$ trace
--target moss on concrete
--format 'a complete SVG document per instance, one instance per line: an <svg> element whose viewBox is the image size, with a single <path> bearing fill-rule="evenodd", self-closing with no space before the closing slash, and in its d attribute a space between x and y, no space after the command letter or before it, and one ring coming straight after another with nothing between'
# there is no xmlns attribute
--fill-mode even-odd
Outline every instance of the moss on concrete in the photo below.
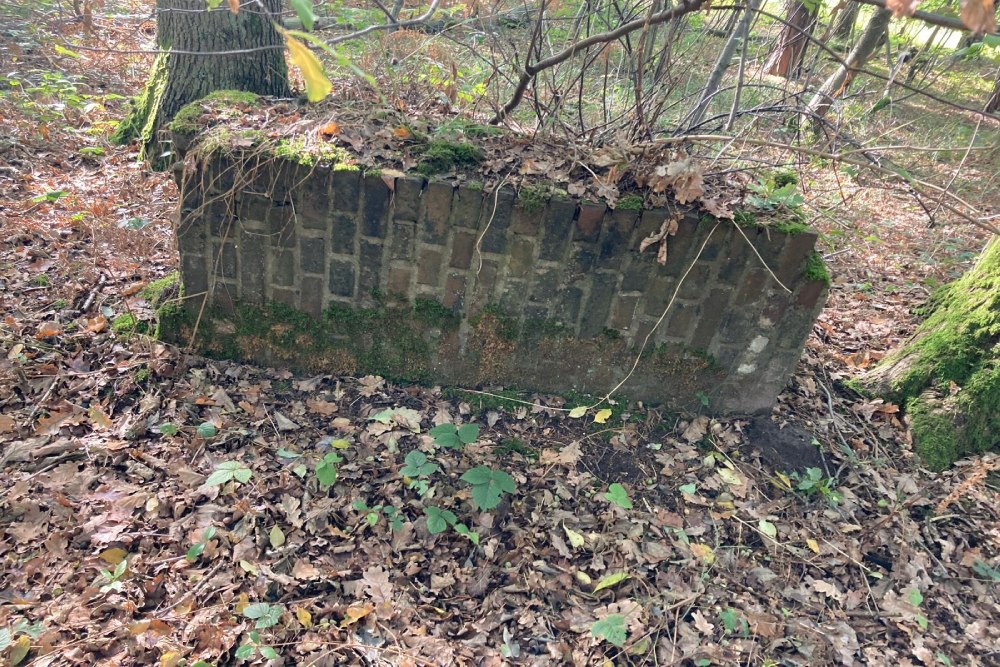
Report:
<svg viewBox="0 0 1000 667"><path fill-rule="evenodd" d="M248 107L254 107L260 104L260 99L258 95L248 92L233 90L215 91L200 99L187 104L177 112L168 127L171 133L182 135L192 135L198 133L203 127L202 119L208 111L235 108L239 111L244 111Z"/></svg>
<svg viewBox="0 0 1000 667"><path fill-rule="evenodd" d="M803 270L803 274L806 279L812 281L819 281L829 286L832 282L831 277L825 262L820 254L816 251L812 251L807 258Z"/></svg>
<svg viewBox="0 0 1000 667"><path fill-rule="evenodd" d="M304 136L298 136L290 139L281 139L274 145L273 154L277 157L282 158L301 165L310 166L322 163L332 165L349 164L353 158L346 150L330 143L322 141L310 141Z"/></svg>
<svg viewBox="0 0 1000 667"><path fill-rule="evenodd" d="M636 193L623 196L616 202L616 208L622 210L642 210L644 206L644 197Z"/></svg>
<svg viewBox="0 0 1000 667"><path fill-rule="evenodd" d="M523 186L518 193L517 206L527 213L537 213L544 209L549 199L549 192L547 187L543 186Z"/></svg>

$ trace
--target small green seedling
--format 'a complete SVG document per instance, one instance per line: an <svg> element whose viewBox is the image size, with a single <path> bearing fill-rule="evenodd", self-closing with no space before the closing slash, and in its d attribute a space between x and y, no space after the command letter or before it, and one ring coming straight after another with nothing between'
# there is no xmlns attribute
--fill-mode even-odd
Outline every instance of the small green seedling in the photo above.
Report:
<svg viewBox="0 0 1000 667"><path fill-rule="evenodd" d="M113 571L101 568L99 580L108 582L100 587L99 592L103 594L110 591L121 592L123 587L122 579L126 573L128 567L127 558L123 558L115 567Z"/></svg>
<svg viewBox="0 0 1000 667"><path fill-rule="evenodd" d="M480 429L478 424L471 423L457 427L453 424L442 424L431 429L428 434L432 436L437 444L444 447L457 450L462 448L466 445L475 442L479 436Z"/></svg>
<svg viewBox="0 0 1000 667"><path fill-rule="evenodd" d="M169 422L164 422L154 429L158 431L162 435L168 437L176 436L180 429L176 424Z"/></svg>
<svg viewBox="0 0 1000 667"><path fill-rule="evenodd" d="M500 503L502 496L506 493L514 493L516 485L512 477L505 472L488 468L484 466L477 466L463 474L460 479L472 486L472 501L477 508L483 511L488 511L497 507Z"/></svg>
<svg viewBox="0 0 1000 667"><path fill-rule="evenodd" d="M338 465L344 459L335 452L331 451L326 454L316 465L315 474L321 489L325 491L333 485L337 478L339 473Z"/></svg>
<svg viewBox="0 0 1000 667"><path fill-rule="evenodd" d="M377 505L369 508L363 500L357 500L352 503L352 507L356 510L365 513L365 520L368 525L372 527L377 525L381 516L385 516L390 529L394 532L399 530L403 527L404 521L404 517L398 509L391 505Z"/></svg>
<svg viewBox="0 0 1000 667"><path fill-rule="evenodd" d="M617 647L623 647L627 638L626 620L624 615L620 614L611 614L594 622L591 628L591 633L595 638L604 640Z"/></svg>
<svg viewBox="0 0 1000 667"><path fill-rule="evenodd" d="M413 478L426 477L432 474L438 469L438 465L429 461L427 455L418 450L413 450L407 454L404 461L405 465L400 469L400 473L406 477Z"/></svg>
<svg viewBox="0 0 1000 667"><path fill-rule="evenodd" d="M208 526L203 531L200 540L189 548L185 556L186 559L190 562L197 560L197 558L203 554L208 544L216 535L216 528L213 526Z"/></svg>
<svg viewBox="0 0 1000 667"><path fill-rule="evenodd" d="M241 645L235 652L235 656L241 660L252 660L257 653L263 658L267 660L277 660L279 656L278 652L272 647L263 643L259 633L255 631L251 631L248 636L249 643Z"/></svg>
<svg viewBox="0 0 1000 667"><path fill-rule="evenodd" d="M226 461L219 464L214 471L205 482L205 486L221 486L231 482L242 484L248 483L252 476L252 471L239 461Z"/></svg>
<svg viewBox="0 0 1000 667"><path fill-rule="evenodd" d="M633 508L633 504L630 499L627 492L620 483L612 483L609 487L607 492L603 494L604 500L626 510Z"/></svg>
<svg viewBox="0 0 1000 667"><path fill-rule="evenodd" d="M459 523L455 514L449 510L444 510L435 506L429 506L424 508L424 512L427 517L427 521L428 531L432 534L439 534L445 531L450 525L455 532L466 537L475 545L479 545L479 536L477 532L473 532L463 523Z"/></svg>
<svg viewBox="0 0 1000 667"><path fill-rule="evenodd" d="M806 468L804 475L794 471L788 476L796 482L795 490L807 495L820 495L832 505L838 505L843 499L843 495L833 487L835 479L824 477L822 469L815 467Z"/></svg>
<svg viewBox="0 0 1000 667"><path fill-rule="evenodd" d="M266 603L256 603L247 606L243 611L243 615L247 618L256 621L255 628L259 630L272 627L278 623L284 610L283 605L273 605Z"/></svg>

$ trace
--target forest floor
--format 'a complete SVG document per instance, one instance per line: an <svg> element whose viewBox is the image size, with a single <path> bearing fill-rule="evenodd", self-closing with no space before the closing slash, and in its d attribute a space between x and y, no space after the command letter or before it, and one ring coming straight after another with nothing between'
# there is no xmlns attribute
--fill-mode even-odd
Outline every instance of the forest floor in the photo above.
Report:
<svg viewBox="0 0 1000 667"><path fill-rule="evenodd" d="M176 267L170 222L177 193L168 175L148 173L131 148L112 147L105 138L144 76L144 61L113 51L136 48L153 24L98 23L102 49L77 59L39 48L39 28L9 22L0 33L0 62L9 87L0 98L0 660L19 665L192 665L197 664L384 665L997 665L1000 658L1000 456L987 454L935 475L918 466L898 406L860 398L844 386L909 335L932 288L962 273L987 239L965 225L929 228L921 211L905 194L835 180L818 169L806 180L822 231L835 284L798 368L769 420L670 418L654 409L618 405L607 423L567 418L562 397L532 396L527 406L439 388L396 386L378 377L315 377L196 357L121 326L123 313L145 324L154 316L144 288ZM480 465L507 472L516 486L491 512L474 511L463 472ZM442 447L439 424L477 424L479 433L463 448ZM996 174L981 173L980 203L996 207ZM448 511L475 536L437 528ZM44 30L77 34L79 24L54 18ZM800 456L798 477L778 457Z"/></svg>

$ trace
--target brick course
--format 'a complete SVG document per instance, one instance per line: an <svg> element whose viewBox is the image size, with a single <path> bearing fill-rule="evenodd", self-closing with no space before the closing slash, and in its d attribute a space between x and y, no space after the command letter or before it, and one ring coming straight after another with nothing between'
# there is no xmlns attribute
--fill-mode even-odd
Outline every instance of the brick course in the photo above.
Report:
<svg viewBox="0 0 1000 667"><path fill-rule="evenodd" d="M825 284L807 281L801 272L816 242L815 233L789 234L744 228L749 241L726 220L718 225L692 269L690 264L715 225L689 214L679 219L678 234L668 237L666 264L656 262L657 245L640 254L637 245L677 212L616 210L555 195L525 211L512 188L492 192L414 177L364 176L359 171L276 165L238 175L234 163L222 160L206 165L204 174L185 175L181 221L177 228L182 278L189 296L206 294L217 313L231 312L237 302L259 305L276 300L319 318L330 303L366 308L379 307L387 294L396 303L431 297L460 316L459 334L429 344L446 346L427 363L433 382L474 383L486 379L476 325L487 306L497 306L521 337L500 346L512 356L499 365L490 360L490 380L546 391L608 391L602 381L625 376L647 334L653 332L644 354L651 354L621 391L627 396L678 408L699 406L697 391L712 397L712 410L734 412L769 405L792 369L826 296ZM653 331L680 279L691 268L671 310ZM759 253L791 294L782 289L757 257ZM235 195L219 184L246 183ZM202 302L189 298L187 305L197 311ZM704 353L712 354L713 364L704 363Z"/></svg>

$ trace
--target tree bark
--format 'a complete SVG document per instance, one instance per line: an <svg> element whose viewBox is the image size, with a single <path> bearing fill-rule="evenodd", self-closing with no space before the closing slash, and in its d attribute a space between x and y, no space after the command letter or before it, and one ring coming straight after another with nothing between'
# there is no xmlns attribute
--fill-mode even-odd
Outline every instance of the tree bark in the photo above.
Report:
<svg viewBox="0 0 1000 667"><path fill-rule="evenodd" d="M984 111L988 113L1000 114L1000 67L998 69L995 80L993 91L987 101Z"/></svg>
<svg viewBox="0 0 1000 667"><path fill-rule="evenodd" d="M879 45L888 28L891 11L884 9L878 9L870 20L864 31L842 65L829 76L811 100L807 108L807 113L812 120L824 118L835 99L846 92L858 70L864 66Z"/></svg>
<svg viewBox="0 0 1000 667"><path fill-rule="evenodd" d="M812 34L816 21L816 13L808 9L805 4L797 0L790 0L786 6L786 22L778 39L775 51L765 65L765 73L786 78L795 78L799 76L808 43L807 37Z"/></svg>
<svg viewBox="0 0 1000 667"><path fill-rule="evenodd" d="M144 92L136 101L130 114L120 125L112 139L122 143L138 138L142 143L144 156L157 156L156 162L160 162L159 131L167 125L182 107L215 91L237 90L272 96L288 96L290 92L282 38L273 25L280 20L281 0L267 0L245 5L238 14L232 14L225 3L216 10L207 10L205 0L157 0L157 45L162 52L156 59Z"/></svg>
<svg viewBox="0 0 1000 667"><path fill-rule="evenodd" d="M958 280L946 286L933 298L928 316L911 339L860 380L864 389L903 406L910 423L915 449L929 467L942 470L959 458L996 448L1000 445L1000 237L994 237L973 267Z"/></svg>
<svg viewBox="0 0 1000 667"><path fill-rule="evenodd" d="M857 2L849 1L840 11L837 16L832 29L832 37L841 40L849 40L858 17L860 5Z"/></svg>

